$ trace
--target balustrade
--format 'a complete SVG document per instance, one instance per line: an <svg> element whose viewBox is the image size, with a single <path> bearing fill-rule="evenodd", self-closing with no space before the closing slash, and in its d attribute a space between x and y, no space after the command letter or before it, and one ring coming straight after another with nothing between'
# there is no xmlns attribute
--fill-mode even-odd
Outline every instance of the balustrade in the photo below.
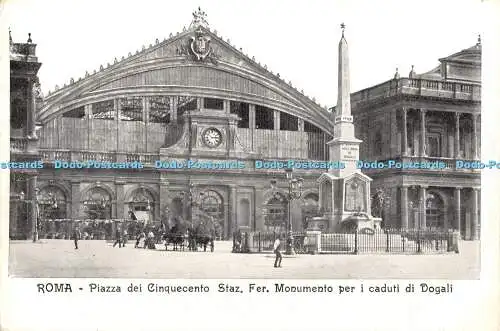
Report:
<svg viewBox="0 0 500 331"><path fill-rule="evenodd" d="M410 94L412 95L419 94L431 96L435 94L437 97L454 99L463 99L480 100L481 90L481 86L479 85L468 84L453 82L447 82L434 80L407 78L400 78L395 85L395 80L391 80L386 82L353 94L351 98L351 103L354 104L360 102L367 102L378 98L391 96L395 94ZM447 92L445 93L438 93L440 92Z"/></svg>

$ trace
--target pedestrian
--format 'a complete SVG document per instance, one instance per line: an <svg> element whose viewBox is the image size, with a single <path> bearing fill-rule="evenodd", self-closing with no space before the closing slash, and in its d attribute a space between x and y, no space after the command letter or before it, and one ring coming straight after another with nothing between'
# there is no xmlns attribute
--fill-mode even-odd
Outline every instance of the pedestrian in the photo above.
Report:
<svg viewBox="0 0 500 331"><path fill-rule="evenodd" d="M274 263L274 267L276 268L281 267L282 256L280 251L281 249L281 242L278 236L275 241L273 247L274 253L276 254L276 258Z"/></svg>
<svg viewBox="0 0 500 331"><path fill-rule="evenodd" d="M116 239L116 240L113 245L113 247L115 247L117 243L119 245L119 249L120 247L121 249L122 245L121 233L119 229L117 229L115 233Z"/></svg>
<svg viewBox="0 0 500 331"><path fill-rule="evenodd" d="M78 249L78 240L82 239L81 238L81 233L79 229L79 227L75 227L74 231L73 232L73 237L75 248L76 249Z"/></svg>
<svg viewBox="0 0 500 331"><path fill-rule="evenodd" d="M128 239L128 233L126 229L124 229L123 234L123 240L122 247L125 247L126 244Z"/></svg>

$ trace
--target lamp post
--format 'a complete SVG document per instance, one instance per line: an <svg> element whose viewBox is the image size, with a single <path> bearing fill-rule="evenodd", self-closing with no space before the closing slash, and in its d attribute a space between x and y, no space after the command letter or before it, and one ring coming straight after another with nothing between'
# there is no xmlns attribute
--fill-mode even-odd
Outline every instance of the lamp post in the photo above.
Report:
<svg viewBox="0 0 500 331"><path fill-rule="evenodd" d="M194 189L195 185L191 183L188 190L180 193L183 198L187 200L188 212L188 220L191 226L192 226L193 216L193 206L199 206L200 204L196 198L194 193ZM205 193L201 192L199 194L199 200L201 200L204 194Z"/></svg>
<svg viewBox="0 0 500 331"><path fill-rule="evenodd" d="M289 255L293 255L295 254L294 250L292 222L291 203L292 201L300 198L302 194L303 184L303 178L294 178L292 168L286 168L285 171L288 184L288 191L286 195L287 207L287 222L286 226L287 238L287 242L285 254ZM272 178L271 182L271 186L274 191L277 187L277 180ZM278 194L277 190L274 194Z"/></svg>

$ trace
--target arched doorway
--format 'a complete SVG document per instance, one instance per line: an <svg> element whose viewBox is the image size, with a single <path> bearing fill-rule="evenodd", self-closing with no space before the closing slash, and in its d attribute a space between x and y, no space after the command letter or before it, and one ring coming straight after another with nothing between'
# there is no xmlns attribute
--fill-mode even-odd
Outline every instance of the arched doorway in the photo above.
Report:
<svg viewBox="0 0 500 331"><path fill-rule="evenodd" d="M134 191L131 196L128 202L128 206L129 216L131 220L136 221L142 222L145 224L150 224L154 223L155 219L155 212L154 214L155 206L154 199L151 193L145 189L141 188Z"/></svg>
<svg viewBox="0 0 500 331"><path fill-rule="evenodd" d="M288 205L286 199L284 195L280 193L275 193L267 202L264 206L263 214L264 216L264 224L267 231L271 231L276 232L286 231L287 213L287 209Z"/></svg>
<svg viewBox="0 0 500 331"><path fill-rule="evenodd" d="M307 228L307 219L316 216L318 216L319 210L319 198L318 194L314 193L310 193L303 197L302 202L301 211L302 209L302 228L305 229Z"/></svg>
<svg viewBox="0 0 500 331"><path fill-rule="evenodd" d="M38 200L39 206L40 217L42 220L47 219L67 219L67 210L66 195L59 187L55 186L49 186L42 189L41 188Z"/></svg>
<svg viewBox="0 0 500 331"><path fill-rule="evenodd" d="M428 193L427 196L425 205L426 209L426 226L429 228L444 228L444 203L442 199L438 194L432 193Z"/></svg>
<svg viewBox="0 0 500 331"><path fill-rule="evenodd" d="M112 212L112 199L110 194L104 189L100 187L95 187L86 192L86 193L83 197L83 208L86 218L92 220L91 237L97 239L109 239L113 238L113 223L111 222Z"/></svg>
<svg viewBox="0 0 500 331"><path fill-rule="evenodd" d="M53 234L63 232L68 233L71 231L70 224L68 224L67 217L67 206L66 195L59 187L53 185L42 188L40 191L37 199L38 205L39 227L40 237L47 237Z"/></svg>
<svg viewBox="0 0 500 331"><path fill-rule="evenodd" d="M220 239L224 236L225 223L224 220L224 209L223 200L221 196L217 192L213 191L205 191L201 196L201 201L200 208L202 212L214 222L215 233L217 238Z"/></svg>

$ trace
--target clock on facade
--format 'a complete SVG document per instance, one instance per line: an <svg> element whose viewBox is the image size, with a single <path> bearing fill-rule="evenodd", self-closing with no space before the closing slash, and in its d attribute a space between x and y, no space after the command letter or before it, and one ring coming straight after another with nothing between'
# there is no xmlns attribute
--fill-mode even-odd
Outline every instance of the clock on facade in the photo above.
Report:
<svg viewBox="0 0 500 331"><path fill-rule="evenodd" d="M213 128L209 128L204 131L202 136L204 144L212 148L219 146L222 142L222 136L221 132L217 129Z"/></svg>

